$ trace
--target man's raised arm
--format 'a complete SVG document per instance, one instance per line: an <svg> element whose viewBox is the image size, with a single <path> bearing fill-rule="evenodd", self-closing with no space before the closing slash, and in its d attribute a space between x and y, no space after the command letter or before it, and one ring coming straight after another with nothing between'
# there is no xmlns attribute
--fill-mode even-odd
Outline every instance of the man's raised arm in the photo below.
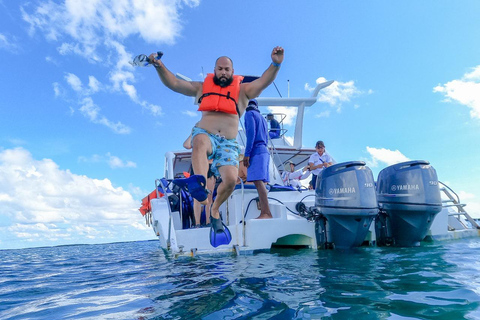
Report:
<svg viewBox="0 0 480 320"><path fill-rule="evenodd" d="M282 63L284 58L284 48L278 46L273 49L271 54L272 62L265 72L263 73L261 77L249 83L244 84L244 91L248 99L252 99L258 97L264 89L268 87L275 79Z"/></svg>
<svg viewBox="0 0 480 320"><path fill-rule="evenodd" d="M177 78L172 72L168 70L160 59L157 60L157 53L152 53L149 57L151 63L155 68L163 84L171 90L184 95L189 96L197 96L197 93L202 90L202 82L187 81Z"/></svg>

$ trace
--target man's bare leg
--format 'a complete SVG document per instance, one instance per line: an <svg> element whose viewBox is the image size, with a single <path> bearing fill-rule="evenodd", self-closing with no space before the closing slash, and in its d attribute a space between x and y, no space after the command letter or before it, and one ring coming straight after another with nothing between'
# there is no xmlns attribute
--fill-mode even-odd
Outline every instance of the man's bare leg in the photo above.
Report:
<svg viewBox="0 0 480 320"><path fill-rule="evenodd" d="M199 134L194 137L193 141L192 158L192 162L194 173L199 175L203 175L207 181L207 174L209 166L208 161L208 155L212 153L212 146L209 137L205 134ZM206 205L207 203L207 199L203 201L199 203Z"/></svg>
<svg viewBox="0 0 480 320"><path fill-rule="evenodd" d="M256 219L267 219L272 218L272 215L269 206L268 199L267 190L263 181L257 180L254 183L256 187L259 197L261 213Z"/></svg>
<svg viewBox="0 0 480 320"><path fill-rule="evenodd" d="M194 204L193 208L195 221L195 226L200 226L201 217L202 205L198 201L194 199Z"/></svg>
<svg viewBox="0 0 480 320"><path fill-rule="evenodd" d="M212 207L211 213L211 217L218 219L220 218L219 212L219 208L227 199L231 195L234 190L238 174L238 168L234 166L223 166L218 168L221 175L222 181L217 189L217 195Z"/></svg>

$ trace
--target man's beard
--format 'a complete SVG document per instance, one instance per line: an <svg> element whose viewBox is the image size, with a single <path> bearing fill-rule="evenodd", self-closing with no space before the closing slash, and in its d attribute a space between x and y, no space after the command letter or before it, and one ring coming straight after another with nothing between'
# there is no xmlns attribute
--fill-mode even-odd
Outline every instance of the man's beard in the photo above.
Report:
<svg viewBox="0 0 480 320"><path fill-rule="evenodd" d="M213 80L215 82L213 83L223 88L229 86L233 81L233 76L229 78L222 77L222 79L219 79L215 74Z"/></svg>

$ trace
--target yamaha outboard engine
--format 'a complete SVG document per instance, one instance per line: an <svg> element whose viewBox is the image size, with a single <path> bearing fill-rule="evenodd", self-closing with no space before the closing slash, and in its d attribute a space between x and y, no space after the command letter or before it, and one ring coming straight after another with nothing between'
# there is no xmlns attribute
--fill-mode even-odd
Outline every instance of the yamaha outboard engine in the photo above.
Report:
<svg viewBox="0 0 480 320"><path fill-rule="evenodd" d="M365 162L359 161L353 161L333 165L323 170L317 178L315 205L325 218L326 222L324 227L325 235L317 236L317 239L323 239L325 247L348 248L359 246L363 243L373 219L378 213L378 207L376 198L373 174L369 168L365 166Z"/></svg>
<svg viewBox="0 0 480 320"><path fill-rule="evenodd" d="M380 213L376 221L375 226L377 241L377 245L418 246L426 235L437 213L441 211L442 205L437 175L435 170L428 161L417 160L396 164L383 169L379 174L377 182L377 198L379 203Z"/></svg>

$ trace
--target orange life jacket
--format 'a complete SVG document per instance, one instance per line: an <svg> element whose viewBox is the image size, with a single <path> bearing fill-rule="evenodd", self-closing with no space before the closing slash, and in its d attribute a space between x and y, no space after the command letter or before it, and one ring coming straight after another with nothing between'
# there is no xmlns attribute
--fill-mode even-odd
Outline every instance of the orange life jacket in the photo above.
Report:
<svg viewBox="0 0 480 320"><path fill-rule="evenodd" d="M240 84L244 77L235 75L234 74L232 83L228 86L223 88L220 86L215 84L213 80L214 76L213 74L208 74L203 83L203 95L199 98L198 102L200 105L198 111L214 111L240 115L238 108L238 101L240 90Z"/></svg>

